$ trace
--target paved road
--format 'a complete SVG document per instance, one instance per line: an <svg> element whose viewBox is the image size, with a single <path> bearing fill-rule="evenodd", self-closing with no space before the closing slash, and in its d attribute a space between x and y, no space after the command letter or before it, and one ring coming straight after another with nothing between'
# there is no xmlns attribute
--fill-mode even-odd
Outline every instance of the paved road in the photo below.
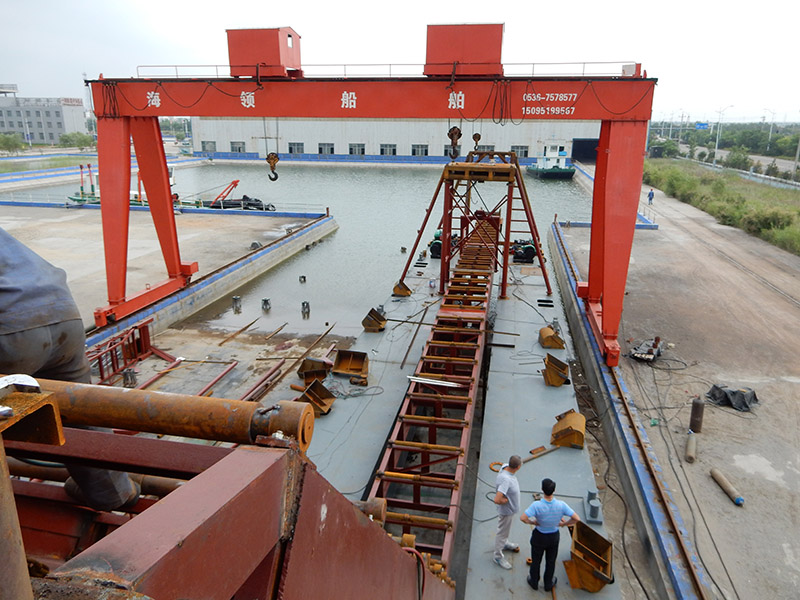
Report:
<svg viewBox="0 0 800 600"><path fill-rule="evenodd" d="M796 348L800 333L800 259L733 228L721 225L708 215L657 191L652 209L660 227L657 231L637 230L630 264L620 339L624 352L636 342L659 335L671 345L662 361L651 366L624 358L620 365L643 421L658 420L646 429L694 545L716 584L725 590L725 598L795 598L800 580L800 542L797 537L800 511L800 369ZM698 434L698 460L690 465L683 460L692 397L703 397L712 384L754 388L761 403L752 413L739 413L706 405L702 433ZM744 508L735 506L708 475L713 466L725 473L745 499ZM584 274L588 256L588 231L566 230L570 246ZM642 188L642 200L645 204L647 188Z"/></svg>

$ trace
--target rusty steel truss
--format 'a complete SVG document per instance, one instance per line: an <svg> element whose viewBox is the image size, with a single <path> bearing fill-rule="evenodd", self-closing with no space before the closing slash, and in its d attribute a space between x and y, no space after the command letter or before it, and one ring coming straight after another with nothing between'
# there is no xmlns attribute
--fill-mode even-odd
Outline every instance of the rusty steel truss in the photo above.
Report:
<svg viewBox="0 0 800 600"><path fill-rule="evenodd" d="M441 189L444 197L440 283L442 295L441 305L377 468L368 497L385 499L387 504L386 526L389 531L415 536L416 548L430 555L429 562L433 571L452 583L447 573L452 563L456 531L466 472L465 456L469 449L475 406L480 384L495 272L500 272L499 297L505 297L510 257L510 238L515 234L530 235L538 252L542 274L549 287L536 225L518 163L513 153L470 153L468 162L447 164L425 218L427 223ZM507 185L507 194L491 208L482 203L479 209L472 194L474 182L499 181ZM410 255L415 255L419 237Z"/></svg>

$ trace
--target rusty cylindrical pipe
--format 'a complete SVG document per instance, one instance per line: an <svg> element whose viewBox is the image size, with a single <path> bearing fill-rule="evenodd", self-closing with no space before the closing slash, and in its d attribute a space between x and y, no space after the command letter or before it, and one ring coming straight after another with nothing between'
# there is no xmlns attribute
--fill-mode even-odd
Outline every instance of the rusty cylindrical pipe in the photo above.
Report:
<svg viewBox="0 0 800 600"><path fill-rule="evenodd" d="M68 426L98 426L252 445L258 436L270 436L278 431L297 440L301 450L305 451L310 443L314 426L313 408L308 403L287 401L279 402L272 408L266 408L257 403L207 397L38 379L39 384L43 390L52 393L57 401L63 423Z"/></svg>
<svg viewBox="0 0 800 600"><path fill-rule="evenodd" d="M21 460L10 457L7 459L10 475L55 482L65 482L69 476L67 469L62 467L44 466L27 463ZM141 494L162 497L173 491L186 482L183 480L156 476L132 473L128 475L141 486Z"/></svg>

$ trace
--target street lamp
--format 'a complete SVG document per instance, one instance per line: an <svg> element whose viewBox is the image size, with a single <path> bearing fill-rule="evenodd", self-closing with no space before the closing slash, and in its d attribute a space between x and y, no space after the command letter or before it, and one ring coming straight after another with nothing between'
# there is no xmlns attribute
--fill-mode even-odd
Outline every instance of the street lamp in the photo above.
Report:
<svg viewBox="0 0 800 600"><path fill-rule="evenodd" d="M721 128L721 123L722 113L729 108L733 107L733 104L726 107L717 111L718 113L718 121L717 134L714 154L713 165L716 167L719 144Z"/></svg>
<svg viewBox="0 0 800 600"><path fill-rule="evenodd" d="M766 151L768 152L770 147L771 140L771 136L773 129L775 113L776 112L766 108L764 110L770 113L772 118L769 131L768 142L766 147Z"/></svg>

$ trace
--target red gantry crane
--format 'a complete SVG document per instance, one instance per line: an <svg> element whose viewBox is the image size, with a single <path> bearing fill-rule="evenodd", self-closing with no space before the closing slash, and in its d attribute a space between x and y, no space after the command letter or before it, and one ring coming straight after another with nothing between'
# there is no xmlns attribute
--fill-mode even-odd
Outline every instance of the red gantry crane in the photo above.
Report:
<svg viewBox="0 0 800 600"><path fill-rule="evenodd" d="M578 286L597 341L609 365L618 364L620 349L617 338L640 191L647 130L656 79L648 79L637 63L620 76L535 77L505 77L500 59L503 25L437 25L428 27L427 58L423 77L304 78L300 60L300 37L290 28L228 31L231 78L101 78L90 82L98 123L98 145L101 185L104 195L102 212L109 305L94 312L98 327L132 313L187 285L198 263L182 261L179 250L165 158L158 121L159 116L295 117L329 119L491 119L502 122L526 120L600 120L601 124L593 198L589 278ZM131 138L135 150L167 270L167 279L147 290L128 295L126 286Z"/></svg>

